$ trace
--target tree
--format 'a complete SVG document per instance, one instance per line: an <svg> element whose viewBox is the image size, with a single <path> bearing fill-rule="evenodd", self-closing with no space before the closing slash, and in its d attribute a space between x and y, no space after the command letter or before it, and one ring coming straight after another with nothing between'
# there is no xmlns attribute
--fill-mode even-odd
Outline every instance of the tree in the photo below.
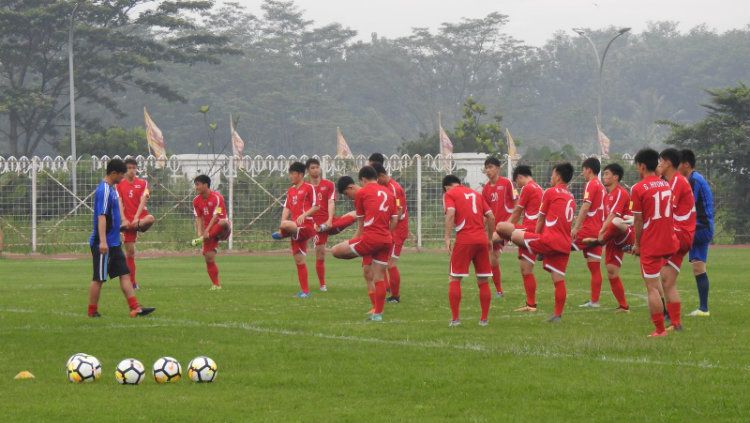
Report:
<svg viewBox="0 0 750 423"><path fill-rule="evenodd" d="M77 133L77 148L87 154L101 157L105 155L110 156L118 155L122 157L129 155L133 156L144 155L148 150L145 129L140 127L128 130L120 127L111 127L106 129L92 132L84 130ZM62 154L70 154L70 141L67 136L58 144L58 151Z"/></svg>

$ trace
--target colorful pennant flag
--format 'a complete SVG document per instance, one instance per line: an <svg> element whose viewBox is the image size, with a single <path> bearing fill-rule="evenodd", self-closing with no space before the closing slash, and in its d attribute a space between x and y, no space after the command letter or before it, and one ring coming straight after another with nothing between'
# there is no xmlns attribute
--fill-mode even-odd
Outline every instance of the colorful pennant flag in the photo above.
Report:
<svg viewBox="0 0 750 423"><path fill-rule="evenodd" d="M605 135L597 123L597 134L598 140L600 147L600 152L601 156L605 157L609 157L609 151L611 142L609 138Z"/></svg>
<svg viewBox="0 0 750 423"><path fill-rule="evenodd" d="M166 151L165 144L162 132L156 125L150 116L145 106L144 107L144 117L146 129L146 135L149 152L157 158L157 164L160 168L164 166L166 155Z"/></svg>
<svg viewBox="0 0 750 423"><path fill-rule="evenodd" d="M338 126L337 129L337 151L336 155L341 158L352 158L354 157L344 137L342 132Z"/></svg>
<svg viewBox="0 0 750 423"><path fill-rule="evenodd" d="M452 142L443 128L442 125L439 125L440 155L447 156L453 154L453 144Z"/></svg>
<svg viewBox="0 0 750 423"><path fill-rule="evenodd" d="M515 143L513 138L508 128L506 128L506 135L508 146L508 154L511 159L515 160L519 158L519 157Z"/></svg>
<svg viewBox="0 0 750 423"><path fill-rule="evenodd" d="M230 127L231 137L233 156L242 157L245 144L241 137L237 132L234 126L234 121L230 112Z"/></svg>

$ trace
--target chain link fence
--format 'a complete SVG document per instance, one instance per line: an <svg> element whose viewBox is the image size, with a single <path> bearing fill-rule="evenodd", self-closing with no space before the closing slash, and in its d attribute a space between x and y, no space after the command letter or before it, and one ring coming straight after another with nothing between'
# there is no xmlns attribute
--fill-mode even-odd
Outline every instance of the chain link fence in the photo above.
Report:
<svg viewBox="0 0 750 423"><path fill-rule="evenodd" d="M140 177L149 181L151 194L148 209L157 221L148 232L139 235L139 250L178 251L192 249L188 241L194 237L192 201L195 196L191 179L202 172L212 177L212 187L225 195L234 232L225 248L242 251L262 251L287 249L287 243L271 240L270 233L278 227L285 194L288 187L287 168L294 161L304 161L309 157L281 156L230 157L191 154L174 156L160 161L153 157L137 157ZM71 175L75 165L70 157L0 158L0 251L19 253L74 253L88 251L88 239L93 227L93 192L102 178L109 157L80 159L75 163L76 184L74 190ZM441 180L448 170L462 177L470 187L480 189L486 179L482 173L485 156L471 153L458 153L449 158L438 156L390 156L385 166L406 190L410 217L410 234L406 247L429 248L439 246L442 239L443 221ZM750 234L727 228L724 222L748 220L747 210L734 210L730 207L733 191L718 183L723 176L710 173L710 167L699 167L714 188L717 217L715 242L729 244L750 243ZM343 175L356 176L357 170L367 162L364 156L348 159L315 156L321 161L324 177L334 180ZM532 167L535 179L543 186L547 186L553 161L519 161ZM627 171L623 181L628 186L637 180L630 156L626 155L609 161L619 161ZM585 183L578 173L570 184L574 196L580 201ZM340 197L336 205L336 215L353 210L352 202ZM352 228L331 239L331 244L350 237ZM511 174L510 162L506 157L503 172ZM582 158L572 164L579 170Z"/></svg>

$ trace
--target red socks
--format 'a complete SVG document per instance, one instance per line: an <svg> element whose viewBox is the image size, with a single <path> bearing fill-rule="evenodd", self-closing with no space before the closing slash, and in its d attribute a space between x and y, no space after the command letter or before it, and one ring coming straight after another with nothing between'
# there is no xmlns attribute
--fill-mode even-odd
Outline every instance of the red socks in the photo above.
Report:
<svg viewBox="0 0 750 423"><path fill-rule="evenodd" d="M98 310L98 305L96 304L89 304L88 307L88 313L87 311L88 316L93 316Z"/></svg>
<svg viewBox="0 0 750 423"><path fill-rule="evenodd" d="M397 267L393 267L388 269L388 274L390 282L391 295L398 298L400 291L400 273Z"/></svg>
<svg viewBox="0 0 750 423"><path fill-rule="evenodd" d="M562 314L566 299L566 293L565 280L554 282L554 294L555 298L554 313L555 316L561 316Z"/></svg>
<svg viewBox="0 0 750 423"><path fill-rule="evenodd" d="M375 283L374 303L375 307L374 314L381 314L383 313L386 296L386 290L385 281L379 281Z"/></svg>
<svg viewBox="0 0 750 423"><path fill-rule="evenodd" d="M487 320L491 302L492 296L488 283L482 283L478 285L481 310L481 320Z"/></svg>
<svg viewBox="0 0 750 423"><path fill-rule="evenodd" d="M497 265L496 266L492 266L492 276L493 282L497 292L502 292L501 273L500 267L501 266Z"/></svg>
<svg viewBox="0 0 750 423"><path fill-rule="evenodd" d="M325 278L325 261L323 260L316 260L316 271L319 281L319 285L322 286L326 285Z"/></svg>
<svg viewBox="0 0 750 423"><path fill-rule="evenodd" d="M329 235L334 235L339 233L351 225L356 221L355 217L350 215L346 215L333 219L331 227L328 231Z"/></svg>
<svg viewBox="0 0 750 423"><path fill-rule="evenodd" d="M591 262L587 261L587 265L591 274L591 302L599 302L601 291L602 282L601 263L599 262Z"/></svg>
<svg viewBox="0 0 750 423"><path fill-rule="evenodd" d="M459 310L461 299L461 288L460 281L451 281L449 284L449 301L452 314L452 320L459 320ZM483 284L483 285L487 286L487 284Z"/></svg>
<svg viewBox="0 0 750 423"><path fill-rule="evenodd" d="M206 263L207 272L213 284L217 286L220 285L219 276L219 271L217 266L215 262L209 262L211 263Z"/></svg>
<svg viewBox="0 0 750 423"><path fill-rule="evenodd" d="M308 278L308 274L307 267L305 263L301 264L297 264L297 270L299 282L300 287L302 292L306 294L309 293Z"/></svg>
<svg viewBox="0 0 750 423"><path fill-rule="evenodd" d="M527 275L523 275L523 282L526 293L526 302L528 306L536 307L536 295L537 283L534 274L529 274Z"/></svg>
<svg viewBox="0 0 750 423"><path fill-rule="evenodd" d="M680 317L681 303L679 302L669 302L665 304L669 314L670 320L672 325L676 327L681 325L681 315Z"/></svg>
<svg viewBox="0 0 750 423"><path fill-rule="evenodd" d="M127 298L127 300L130 310L135 310L139 308L140 306L135 296L134 296Z"/></svg>
<svg viewBox="0 0 750 423"><path fill-rule="evenodd" d="M664 321L664 314L662 313L655 313L657 314L652 314L651 317L653 323L658 333L662 333L665 332Z"/></svg>
<svg viewBox="0 0 750 423"><path fill-rule="evenodd" d="M624 288L621 280L619 276L608 280L610 281L611 289L615 297L618 302L620 307L628 309L628 305L626 300Z"/></svg>
<svg viewBox="0 0 750 423"><path fill-rule="evenodd" d="M137 284L136 279L136 269L135 258L133 257L126 257L126 260L127 266L130 272L130 276L133 287Z"/></svg>

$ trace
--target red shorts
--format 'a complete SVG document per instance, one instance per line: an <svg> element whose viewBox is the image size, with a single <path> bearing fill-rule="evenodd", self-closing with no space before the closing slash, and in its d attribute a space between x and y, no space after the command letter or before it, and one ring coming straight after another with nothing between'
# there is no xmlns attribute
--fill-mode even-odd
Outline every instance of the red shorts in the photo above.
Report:
<svg viewBox="0 0 750 423"><path fill-rule="evenodd" d="M693 240L693 235L685 231L679 230L675 230L675 234L679 243L679 246L676 252L670 256L668 260L668 264L675 268L679 272L685 255L689 252L692 246Z"/></svg>
<svg viewBox="0 0 750 423"><path fill-rule="evenodd" d="M138 234L138 230L126 230L124 231L123 232L123 242L130 243L136 242ZM140 216L140 219L142 219L149 215L148 211L144 210L143 210ZM131 222L134 219L130 219Z"/></svg>
<svg viewBox="0 0 750 423"><path fill-rule="evenodd" d="M539 254L543 254L543 260L542 260L544 269L549 272L554 272L564 276L568 263L570 252L561 252L546 244L541 234L530 232L524 232L524 238L526 249L534 255Z"/></svg>
<svg viewBox="0 0 750 423"><path fill-rule="evenodd" d="M354 238L348 241L349 247L354 253L363 258L362 263L364 265L368 265L374 262L375 263L387 266L392 247L392 242L384 242L368 240L368 239L364 237L359 238Z"/></svg>
<svg viewBox="0 0 750 423"><path fill-rule="evenodd" d="M659 278L661 269L668 264L668 260L671 255L659 256L648 256L640 255L640 261L642 274L644 278Z"/></svg>
<svg viewBox="0 0 750 423"><path fill-rule="evenodd" d="M290 237L291 250L292 254L297 254L299 253L305 255L307 254L307 245L309 240L319 235L315 230L314 226L310 223L306 223L306 224L298 228L297 232L294 236Z"/></svg>
<svg viewBox="0 0 750 423"><path fill-rule="evenodd" d="M581 241L585 238L596 238L598 234L591 235L590 233L586 234L578 233L575 240L573 242L573 248L577 251L582 251L584 258L591 258L600 260L602 255L602 246L598 245L590 247Z"/></svg>
<svg viewBox="0 0 750 423"><path fill-rule="evenodd" d="M231 233L231 223L228 222L229 224L227 228L216 236L204 241L202 245L202 253L204 254L211 251L217 251L219 242L227 239Z"/></svg>
<svg viewBox="0 0 750 423"><path fill-rule="evenodd" d="M526 260L533 264L535 263L535 255L524 246L518 246L518 260ZM534 231L533 229L529 229L521 225L515 225L517 230L522 230L526 232L530 232L533 233Z"/></svg>
<svg viewBox="0 0 750 423"><path fill-rule="evenodd" d="M470 264L473 262L475 271L477 277L492 277L492 271L489 256L489 249L487 244L458 244L454 245L450 260L450 276L457 277L468 277Z"/></svg>
<svg viewBox="0 0 750 423"><path fill-rule="evenodd" d="M627 245L632 245L634 242L634 232L632 227L629 225L626 232L612 239L606 244L605 257L605 264L621 267L624 254L623 248Z"/></svg>

